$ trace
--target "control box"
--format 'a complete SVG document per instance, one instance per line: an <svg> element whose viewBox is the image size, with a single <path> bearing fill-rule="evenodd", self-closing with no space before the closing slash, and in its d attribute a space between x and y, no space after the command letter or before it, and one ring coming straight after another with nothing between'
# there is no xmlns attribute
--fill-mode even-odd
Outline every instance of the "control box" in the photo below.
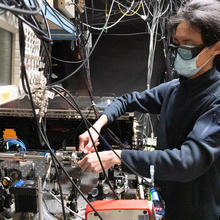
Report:
<svg viewBox="0 0 220 220"><path fill-rule="evenodd" d="M153 209L153 205L151 201L145 200L102 200L98 201L95 201L91 202L92 205L103 219L108 220L108 219L115 220L155 220L155 214ZM92 208L91 208L88 204L86 208L85 219L88 220L98 220L99 218Z"/></svg>

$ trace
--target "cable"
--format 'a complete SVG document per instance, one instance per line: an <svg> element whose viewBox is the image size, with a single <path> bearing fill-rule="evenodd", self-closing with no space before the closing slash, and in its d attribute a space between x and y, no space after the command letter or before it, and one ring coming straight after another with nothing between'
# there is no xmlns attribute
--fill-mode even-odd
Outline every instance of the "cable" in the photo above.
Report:
<svg viewBox="0 0 220 220"><path fill-rule="evenodd" d="M139 32L137 33L132 33L128 34L124 33L119 34L121 33L117 34L112 34L106 33L102 35L109 36L126 36L124 37L128 36L132 36L143 35L149 35L149 32ZM94 33L93 33L94 35L96 34Z"/></svg>
<svg viewBox="0 0 220 220"><path fill-rule="evenodd" d="M64 220L66 220L66 216L65 212L64 201L62 189L62 186L61 186L59 173L57 165L55 161L55 157L54 159L53 155L51 155L52 161L54 165L56 174L56 176L59 188L61 199L62 210L63 214ZM41 124L43 128L43 131L41 129L42 135L44 130L45 132L46 130L46 129L42 123ZM44 133L45 139L47 139L48 144L49 142L47 137Z"/></svg>
<svg viewBox="0 0 220 220"><path fill-rule="evenodd" d="M51 56L52 59L65 63L73 64L82 63L83 61L82 60L78 61L71 61L59 59L53 56Z"/></svg>
<svg viewBox="0 0 220 220"><path fill-rule="evenodd" d="M90 10L102 12L105 12L105 9L101 9L93 8L86 6L85 7L85 8ZM112 10L112 12L119 12L116 10Z"/></svg>
<svg viewBox="0 0 220 220"><path fill-rule="evenodd" d="M73 214L84 220L85 218L81 216L66 206L64 206L66 210L67 210ZM51 192L46 190L46 192L50 194L54 199L60 203L62 202L56 197L58 196L56 196L52 193Z"/></svg>
<svg viewBox="0 0 220 220"><path fill-rule="evenodd" d="M0 2L0 7L1 9L9 11L13 13L19 14L34 15L38 14L40 11L40 9L39 8L35 10L26 10L18 8L7 6L1 3Z"/></svg>
<svg viewBox="0 0 220 220"><path fill-rule="evenodd" d="M91 207L100 219L102 219L100 215L99 214L91 204L85 197L81 191L78 188L69 175L58 160L50 147L50 146L47 139L41 129L39 125L38 126L37 118L35 110L31 92L27 76L24 65L24 49L25 45L24 44L24 40L22 40L22 37L24 37L22 22L19 19L19 28L20 44L20 48L22 48L20 51L21 55L22 69L25 71L22 71L24 75L24 77L28 91L33 112L35 120L36 127L38 132L40 132L41 136L46 144L50 152L51 156L54 160L54 162L56 161L57 163L61 168L67 177L73 185L78 191L81 195L87 202ZM64 219L65 217L65 213L63 213L64 215ZM62 188L61 191L61 196L62 194ZM40 135L38 136L40 140ZM41 145L42 144L41 140L40 141Z"/></svg>
<svg viewBox="0 0 220 220"><path fill-rule="evenodd" d="M82 191L78 188L76 184L72 179L68 173L64 168L57 158L56 157L49 144L47 141L47 140L44 136L44 134L43 134L41 129L40 128L41 135L43 139L46 144L51 155L53 155L54 158L57 163L63 171L64 173L71 183L83 198L93 210L100 219L103 220L99 213L96 210L87 198L83 195Z"/></svg>
<svg viewBox="0 0 220 220"><path fill-rule="evenodd" d="M124 23L134 21L140 20L141 19L137 17L133 18L135 17L125 17L128 19L121 20L120 23ZM94 26L97 26L102 25L102 27L104 23L96 23L92 26L96 28L98 28ZM116 22L108 22L108 24L113 24Z"/></svg>
<svg viewBox="0 0 220 220"><path fill-rule="evenodd" d="M63 20L59 18L61 17L58 17L61 16L63 16L55 10L50 6L51 5L47 3L49 2L45 1L44 2L48 7L49 5L49 8L55 13L53 14L54 13L50 14L57 19L59 21L65 26L69 28L71 30L76 33L77 32L73 29L71 28L73 27L71 27L62 21ZM58 16L57 13L58 14L60 15Z"/></svg>
<svg viewBox="0 0 220 220"><path fill-rule="evenodd" d="M133 12L129 14L126 14L126 16L132 16L136 14L139 10L142 5L142 1L140 0L138 4L138 6L136 10L136 11ZM118 4L118 7L121 13L124 14L126 13L121 9L121 5L119 1L120 0L117 0ZM127 8L127 6L122 6L125 8Z"/></svg>
<svg viewBox="0 0 220 220"><path fill-rule="evenodd" d="M128 169L136 175L140 177L146 181L147 182L148 182L147 179L140 174L139 173L136 169L132 167L127 163L121 159L121 158L115 151L112 147L106 140L93 126L83 115L80 111L80 109L75 107L77 106L77 104L74 99L74 98L67 90L60 86L54 86L61 89L67 93L74 102L74 106L66 97L63 96L63 97L70 105L71 106L82 116L80 117L84 117L90 127L92 127L94 131L98 134L101 139L114 153L122 162ZM92 141L92 138L91 139Z"/></svg>
<svg viewBox="0 0 220 220"><path fill-rule="evenodd" d="M19 21L19 36L20 48L21 58L23 73L27 88L31 104L34 116L37 132L40 132L42 135L43 133L41 129L38 125L37 118L34 106L34 104L30 87L26 71L25 72L24 61L25 52L24 47L25 49L24 33L23 26L21 21ZM55 162L54 158L52 157L53 162L56 170L58 182L59 187L60 191L61 199L62 203L63 213L64 220L66 220L64 205L64 202L62 192L62 188L60 184L58 171ZM42 143L41 140L40 141L40 143ZM40 139L40 136L38 136L39 138Z"/></svg>
<svg viewBox="0 0 220 220"><path fill-rule="evenodd" d="M75 132L75 134L73 138L73 143L76 143L76 136L79 129L83 123L83 121L81 121L75 130L74 134ZM92 108L92 104L88 111L87 115L84 117L87 118L91 112Z"/></svg>
<svg viewBox="0 0 220 220"><path fill-rule="evenodd" d="M51 89L53 90L57 93L69 103L71 107L74 107L72 108L77 109L77 111L81 116L87 129L93 145L98 159L102 169L105 176L105 178L114 195L115 199L118 199L118 197L116 193L109 180L104 168L100 157L98 153L97 147L96 147L93 139L91 134L89 130L88 124L85 118L81 112L78 106L73 97L70 98L74 101L75 106L64 96L56 89L54 88Z"/></svg>
<svg viewBox="0 0 220 220"><path fill-rule="evenodd" d="M45 40L49 42L50 42L50 39L46 36L45 32L44 32L37 28L29 22L22 17L18 15L15 14L16 17L23 22L32 28L35 32L35 34L36 34Z"/></svg>
<svg viewBox="0 0 220 220"><path fill-rule="evenodd" d="M116 22L109 26L106 26L104 25L105 30L107 30L117 25L126 15L127 13L128 15L128 11L129 12L131 7L133 6L134 0L133 0L131 5L129 9L119 18ZM83 23L82 24L92 29L97 30L101 30L104 28L101 28L93 27L87 24Z"/></svg>
<svg viewBox="0 0 220 220"><path fill-rule="evenodd" d="M110 17L114 2L116 1L114 0L113 0L111 6L110 11L109 9L109 14L108 19L107 19L105 24L102 29L91 50L90 51L88 56L82 63L75 71L71 73L67 76L62 79L48 85L53 85L61 83L67 79L68 79L77 73L84 65L90 57L94 50L97 44L103 33L105 29L105 27L108 23L108 21Z"/></svg>

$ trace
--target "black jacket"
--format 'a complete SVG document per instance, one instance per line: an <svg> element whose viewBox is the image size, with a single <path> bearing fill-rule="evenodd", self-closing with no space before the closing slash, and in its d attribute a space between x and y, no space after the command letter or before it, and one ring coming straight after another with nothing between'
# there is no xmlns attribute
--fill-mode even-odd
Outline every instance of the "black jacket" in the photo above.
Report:
<svg viewBox="0 0 220 220"><path fill-rule="evenodd" d="M209 71L194 79L188 80L184 78L176 79L158 86L152 89L141 92L135 92L118 97L107 107L103 113L107 115L109 122L126 112L138 111L146 113L151 113L160 114L160 120L157 137L157 150L151 152L147 151L134 151L122 150L122 159L134 167L143 175L149 177L149 169L150 165L155 165L155 177L162 191L162 196L166 204L166 215L169 220L220 220L220 210L220 73L214 68ZM126 166L122 167L126 170Z"/></svg>

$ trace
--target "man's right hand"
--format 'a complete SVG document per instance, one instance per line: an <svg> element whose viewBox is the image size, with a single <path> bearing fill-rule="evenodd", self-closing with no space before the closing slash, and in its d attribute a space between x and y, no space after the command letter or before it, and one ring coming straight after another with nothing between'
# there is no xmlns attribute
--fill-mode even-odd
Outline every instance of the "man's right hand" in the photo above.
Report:
<svg viewBox="0 0 220 220"><path fill-rule="evenodd" d="M98 146L99 144L99 134L102 128L107 122L108 120L106 115L102 115L94 124L93 127L97 130L95 131L92 127L89 129L91 136L91 138L88 131L85 132L79 136L79 151L81 151L85 153L85 154L90 153L95 151L93 144L94 141L95 146ZM93 143L92 141L93 138Z"/></svg>

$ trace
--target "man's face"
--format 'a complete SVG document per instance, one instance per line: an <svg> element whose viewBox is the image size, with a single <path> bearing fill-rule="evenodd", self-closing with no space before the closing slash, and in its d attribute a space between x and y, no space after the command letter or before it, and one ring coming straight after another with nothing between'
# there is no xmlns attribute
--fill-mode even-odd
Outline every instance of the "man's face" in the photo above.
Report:
<svg viewBox="0 0 220 220"><path fill-rule="evenodd" d="M198 46L203 44L203 42L200 30L197 28L185 22L181 22L177 27L176 32L174 36L174 43L180 46L187 45L191 45Z"/></svg>
<svg viewBox="0 0 220 220"><path fill-rule="evenodd" d="M181 46L187 45L190 46L199 46L203 45L203 42L200 29L194 26L193 26L186 22L183 22L178 25L175 33L173 37L173 41L176 45ZM197 68L198 67L202 66L209 58L211 60L205 65L202 68L197 74L192 77L193 78L197 77L198 76L212 68L213 64L214 56L212 59L213 53L212 47L205 47L205 48L200 51L196 64Z"/></svg>

